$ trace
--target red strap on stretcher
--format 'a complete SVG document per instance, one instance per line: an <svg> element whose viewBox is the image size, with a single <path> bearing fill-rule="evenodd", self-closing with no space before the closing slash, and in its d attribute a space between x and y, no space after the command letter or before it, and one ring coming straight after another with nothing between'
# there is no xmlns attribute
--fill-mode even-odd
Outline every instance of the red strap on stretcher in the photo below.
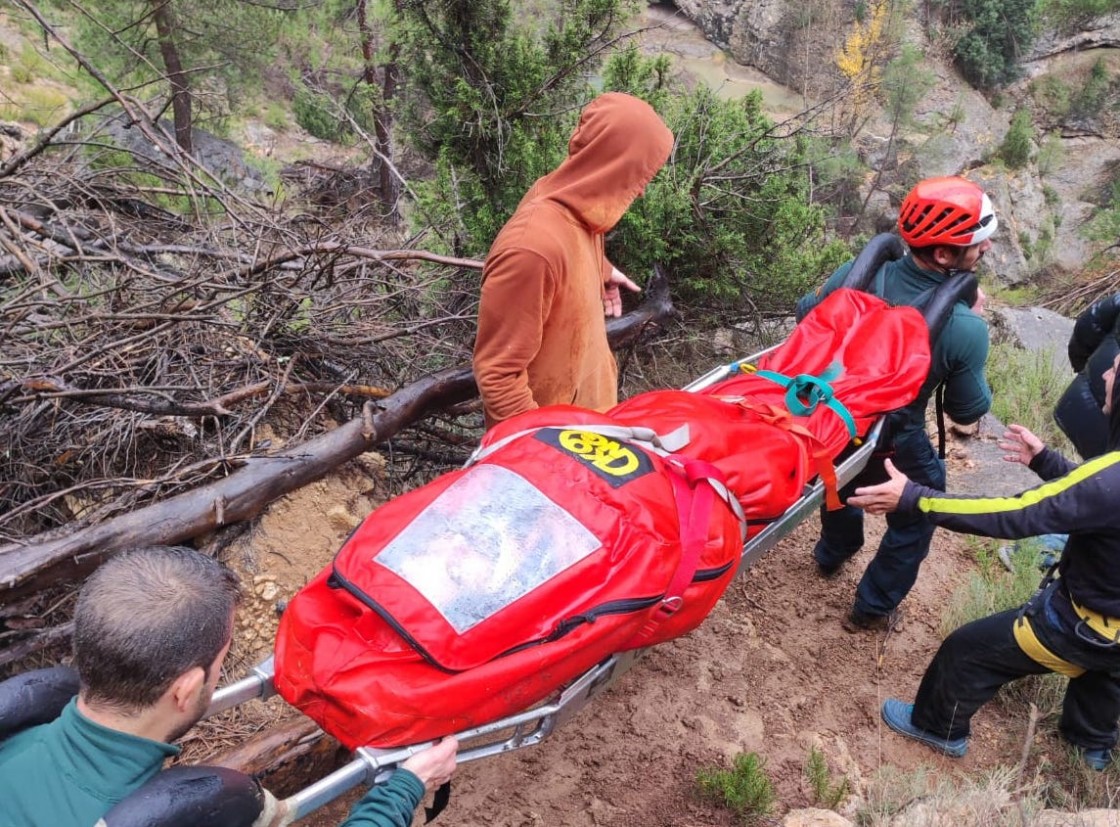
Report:
<svg viewBox="0 0 1120 827"><path fill-rule="evenodd" d="M683 593L694 578L707 537L711 510L717 494L710 483L714 480L724 485L723 475L717 467L707 462L670 455L666 463L673 488L680 529L681 556L678 566L661 602L647 621L625 648L632 648L650 637L658 626L674 614L683 604Z"/></svg>
<svg viewBox="0 0 1120 827"><path fill-rule="evenodd" d="M803 437L807 440L816 473L823 482L825 491L825 504L827 510L836 510L842 507L838 493L838 482L834 466L827 447L822 444L819 438L805 427L795 422L791 413L786 408L768 403L758 403L740 399L737 404L757 415L762 421Z"/></svg>

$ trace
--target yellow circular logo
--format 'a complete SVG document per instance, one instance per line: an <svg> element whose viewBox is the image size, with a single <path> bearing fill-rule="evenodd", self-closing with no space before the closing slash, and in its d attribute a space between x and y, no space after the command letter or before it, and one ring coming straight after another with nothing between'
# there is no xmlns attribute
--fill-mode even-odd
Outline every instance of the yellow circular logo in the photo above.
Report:
<svg viewBox="0 0 1120 827"><path fill-rule="evenodd" d="M624 476L638 470L640 464L638 455L635 451L612 439L601 435L587 432L567 430L559 433L559 446L579 457L604 473L617 477Z"/></svg>

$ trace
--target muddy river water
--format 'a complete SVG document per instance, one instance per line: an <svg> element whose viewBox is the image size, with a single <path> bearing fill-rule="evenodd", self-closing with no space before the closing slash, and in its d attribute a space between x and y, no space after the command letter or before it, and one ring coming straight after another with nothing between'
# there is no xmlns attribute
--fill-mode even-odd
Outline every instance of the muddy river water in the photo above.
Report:
<svg viewBox="0 0 1120 827"><path fill-rule="evenodd" d="M673 58L674 66L689 79L706 83L722 97L732 99L742 97L756 89L762 93L765 111L775 116L790 115L800 112L807 108L806 100L797 92L779 84L757 69L739 63L704 36L700 29L669 3L655 3L644 7L633 26L642 30L639 36L643 51L653 54L665 53Z"/></svg>

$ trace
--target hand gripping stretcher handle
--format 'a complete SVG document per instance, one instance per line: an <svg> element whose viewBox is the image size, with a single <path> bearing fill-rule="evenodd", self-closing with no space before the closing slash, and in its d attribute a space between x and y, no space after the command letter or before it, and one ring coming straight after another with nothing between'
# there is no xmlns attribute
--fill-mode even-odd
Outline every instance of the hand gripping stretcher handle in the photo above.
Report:
<svg viewBox="0 0 1120 827"><path fill-rule="evenodd" d="M456 737L464 746L457 755L457 763L463 763L538 744L611 684L616 677L627 670L641 652L636 650L611 656L585 673L560 692L555 700L527 711L478 727L456 733ZM426 743L388 749L358 748L353 761L290 797L285 802L296 821L361 784L370 785L383 781L396 765L434 744ZM275 694L273 658L271 656L255 668L250 676L215 692L207 715L217 714L253 698L267 698Z"/></svg>

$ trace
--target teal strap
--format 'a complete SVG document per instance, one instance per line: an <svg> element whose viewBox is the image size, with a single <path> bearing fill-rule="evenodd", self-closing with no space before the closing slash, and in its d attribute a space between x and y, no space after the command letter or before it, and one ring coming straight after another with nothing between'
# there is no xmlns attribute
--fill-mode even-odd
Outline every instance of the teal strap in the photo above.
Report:
<svg viewBox="0 0 1120 827"><path fill-rule="evenodd" d="M774 382L786 388L785 402L790 412L797 416L807 416L813 413L820 404L824 404L840 417L852 438L857 437L857 430L853 417L844 405L834 397L834 391L829 382L840 373L839 365L833 364L819 377L808 374L800 374L792 378L776 372L767 370L753 370L754 374ZM749 371L750 367L739 365L745 371Z"/></svg>

